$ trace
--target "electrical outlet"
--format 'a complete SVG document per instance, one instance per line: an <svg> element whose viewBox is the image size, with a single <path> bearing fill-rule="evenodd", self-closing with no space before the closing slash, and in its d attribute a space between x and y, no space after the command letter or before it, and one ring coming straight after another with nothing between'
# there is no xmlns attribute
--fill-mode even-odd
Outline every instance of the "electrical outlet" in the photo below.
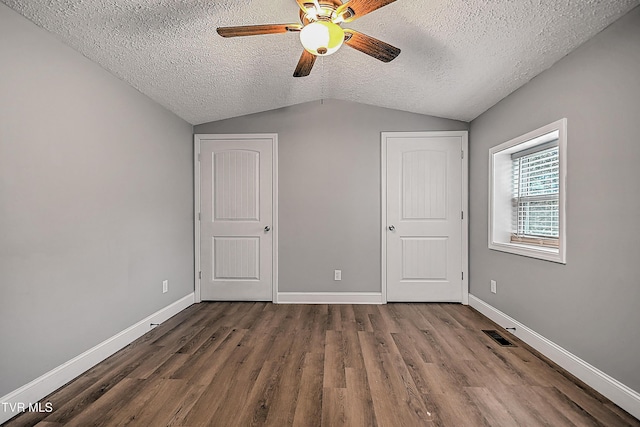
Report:
<svg viewBox="0 0 640 427"><path fill-rule="evenodd" d="M167 293L168 291L168 280L164 280L162 284L163 284L163 293Z"/></svg>
<svg viewBox="0 0 640 427"><path fill-rule="evenodd" d="M491 280L490 283L490 289L492 293L496 294L497 292L497 284L495 280Z"/></svg>
<svg viewBox="0 0 640 427"><path fill-rule="evenodd" d="M341 270L334 270L334 280L337 281L341 281Z"/></svg>

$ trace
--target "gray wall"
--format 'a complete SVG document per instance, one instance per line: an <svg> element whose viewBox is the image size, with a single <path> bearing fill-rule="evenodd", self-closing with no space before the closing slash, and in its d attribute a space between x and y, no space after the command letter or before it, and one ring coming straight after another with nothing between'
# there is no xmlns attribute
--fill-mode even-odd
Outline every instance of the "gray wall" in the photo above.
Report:
<svg viewBox="0 0 640 427"><path fill-rule="evenodd" d="M0 261L0 396L5 395L193 291L192 127L0 3ZM170 290L166 295L161 292L163 278L169 280Z"/></svg>
<svg viewBox="0 0 640 427"><path fill-rule="evenodd" d="M278 133L279 151L279 291L284 292L380 292L380 250L381 232L380 199L380 131L467 130L467 123L336 100L324 100L295 106L196 126L195 133ZM342 269L342 281L333 281L333 269Z"/></svg>
<svg viewBox="0 0 640 427"><path fill-rule="evenodd" d="M638 274L640 255L640 107L640 8L637 8L472 122L470 135L470 292L632 388L640 391L640 281ZM487 246L487 211L488 151L490 147L564 117L568 118L567 265L562 265L489 250ZM490 279L497 280L498 294L490 294Z"/></svg>

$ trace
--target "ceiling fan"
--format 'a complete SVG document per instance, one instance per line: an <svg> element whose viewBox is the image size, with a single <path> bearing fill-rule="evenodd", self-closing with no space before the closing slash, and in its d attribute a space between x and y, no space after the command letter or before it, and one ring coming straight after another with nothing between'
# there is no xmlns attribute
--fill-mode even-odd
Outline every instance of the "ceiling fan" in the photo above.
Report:
<svg viewBox="0 0 640 427"><path fill-rule="evenodd" d="M299 32L301 41L304 49L293 75L295 77L309 76L317 56L328 56L338 50L343 43L383 62L390 62L399 55L400 49L372 37L351 29L343 29L340 24L350 22L391 3L396 0L349 0L344 3L340 0L296 0L300 8L300 15L301 23L239 26L217 28L217 33L223 37L247 36L291 32Z"/></svg>

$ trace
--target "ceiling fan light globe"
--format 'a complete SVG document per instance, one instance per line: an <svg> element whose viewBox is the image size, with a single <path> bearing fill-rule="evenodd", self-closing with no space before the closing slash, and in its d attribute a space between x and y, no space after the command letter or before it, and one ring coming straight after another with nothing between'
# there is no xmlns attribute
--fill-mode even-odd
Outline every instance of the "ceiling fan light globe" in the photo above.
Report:
<svg viewBox="0 0 640 427"><path fill-rule="evenodd" d="M300 32L300 39L303 46L310 53L317 56L324 56L332 54L339 49L344 41L344 30L338 25L329 21L316 21L305 26Z"/></svg>

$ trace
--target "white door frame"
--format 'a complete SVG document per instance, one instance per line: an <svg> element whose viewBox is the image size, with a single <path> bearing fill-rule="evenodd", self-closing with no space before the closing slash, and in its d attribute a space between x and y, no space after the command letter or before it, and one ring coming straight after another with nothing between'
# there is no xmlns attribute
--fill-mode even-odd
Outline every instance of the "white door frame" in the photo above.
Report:
<svg viewBox="0 0 640 427"><path fill-rule="evenodd" d="M382 232L381 247L381 286L383 303L387 303L387 217L387 139L395 137L460 137L462 149L461 155L462 169L462 189L461 193L462 201L462 217L461 221L462 233L462 240L461 244L462 256L462 304L469 305L468 268L468 131L427 131L423 132L381 132L381 228Z"/></svg>
<svg viewBox="0 0 640 427"><path fill-rule="evenodd" d="M201 264L200 260L201 252L200 242L201 184L200 151L202 140L235 140L258 139L271 139L272 143L272 208L272 240L273 244L272 249L272 301L277 302L278 282L278 234L279 230L278 223L278 135L274 133L270 134L194 134L194 141L194 248L195 256L194 271L195 303L201 302Z"/></svg>

